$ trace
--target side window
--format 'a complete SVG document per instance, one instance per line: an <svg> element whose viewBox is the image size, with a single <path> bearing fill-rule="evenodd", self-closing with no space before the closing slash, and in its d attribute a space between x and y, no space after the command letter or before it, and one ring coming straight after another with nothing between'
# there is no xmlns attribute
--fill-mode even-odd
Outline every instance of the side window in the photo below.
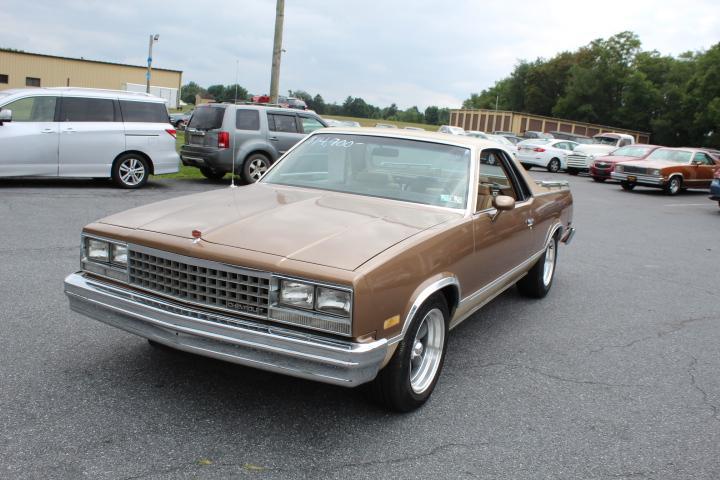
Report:
<svg viewBox="0 0 720 480"><path fill-rule="evenodd" d="M259 114L259 110L241 109L236 110L236 129L241 130L254 130L256 131L260 129Z"/></svg>
<svg viewBox="0 0 720 480"><path fill-rule="evenodd" d="M268 114L268 117L271 131L283 132L298 133L297 123L294 115L272 114Z"/></svg>
<svg viewBox="0 0 720 480"><path fill-rule="evenodd" d="M569 145L568 143L564 142L560 142L554 145L556 146L554 147L565 150L570 150Z"/></svg>
<svg viewBox="0 0 720 480"><path fill-rule="evenodd" d="M111 122L115 121L115 102L109 99L64 97L61 103L61 112L60 121L65 122Z"/></svg>
<svg viewBox="0 0 720 480"><path fill-rule="evenodd" d="M618 145L618 147L623 147L629 145L630 145L630 140L626 139L621 139Z"/></svg>
<svg viewBox="0 0 720 480"><path fill-rule="evenodd" d="M119 102L124 122L139 123L169 123L169 118L166 106L162 103L156 103L136 101L128 101L122 100Z"/></svg>
<svg viewBox="0 0 720 480"><path fill-rule="evenodd" d="M509 196L517 200L522 198L517 193L510 175L504 162L502 154L499 150L488 149L481 152L479 169L478 192L476 211L484 210L492 207L494 197L501 195Z"/></svg>
<svg viewBox="0 0 720 480"><path fill-rule="evenodd" d="M13 122L54 122L57 97L43 96L37 97L28 97L17 100L4 106L3 109L11 110Z"/></svg>
<svg viewBox="0 0 720 480"><path fill-rule="evenodd" d="M697 152L695 155L694 160L702 165L715 165L714 161L706 154L702 152Z"/></svg>
<svg viewBox="0 0 720 480"><path fill-rule="evenodd" d="M303 133L310 133L321 128L324 128L324 125L317 120L317 119L300 115L300 117Z"/></svg>

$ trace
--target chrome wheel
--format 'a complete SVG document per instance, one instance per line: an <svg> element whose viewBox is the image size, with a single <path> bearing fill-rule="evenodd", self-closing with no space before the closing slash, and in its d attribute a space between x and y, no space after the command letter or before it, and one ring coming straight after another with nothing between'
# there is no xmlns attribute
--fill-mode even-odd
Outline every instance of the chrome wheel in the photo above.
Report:
<svg viewBox="0 0 720 480"><path fill-rule="evenodd" d="M549 163L547 167L548 171L552 173L556 173L560 170L561 166L560 162L559 160L554 158Z"/></svg>
<svg viewBox="0 0 720 480"><path fill-rule="evenodd" d="M678 193L680 191L681 187L681 183L680 179L676 176L671 178L668 187L668 192L670 195L674 195Z"/></svg>
<svg viewBox="0 0 720 480"><path fill-rule="evenodd" d="M444 345L445 327L443 314L439 308L433 308L424 317L411 345L410 360L410 384L413 391L417 394L421 394L426 391L433 382L441 363Z"/></svg>
<svg viewBox="0 0 720 480"><path fill-rule="evenodd" d="M262 159L256 158L250 162L249 167L249 174L253 181L258 181L263 174L268 170L268 166L266 164Z"/></svg>
<svg viewBox="0 0 720 480"><path fill-rule="evenodd" d="M142 161L134 157L130 157L121 162L118 170L120 179L126 186L135 186L140 184L144 180L146 173L145 167Z"/></svg>
<svg viewBox="0 0 720 480"><path fill-rule="evenodd" d="M555 265L556 249L556 240L552 239L546 250L545 254L545 258L543 272L543 283L546 287L550 285L553 277Z"/></svg>

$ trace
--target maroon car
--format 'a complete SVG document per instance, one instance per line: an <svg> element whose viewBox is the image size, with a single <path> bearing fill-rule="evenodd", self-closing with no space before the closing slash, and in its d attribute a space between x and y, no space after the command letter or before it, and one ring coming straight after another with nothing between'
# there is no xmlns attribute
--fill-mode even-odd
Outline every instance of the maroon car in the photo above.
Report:
<svg viewBox="0 0 720 480"><path fill-rule="evenodd" d="M617 163L632 161L642 160L655 150L661 147L656 145L636 144L620 147L607 155L596 157L590 166L590 174L595 182L603 182L611 178L611 174L614 170Z"/></svg>

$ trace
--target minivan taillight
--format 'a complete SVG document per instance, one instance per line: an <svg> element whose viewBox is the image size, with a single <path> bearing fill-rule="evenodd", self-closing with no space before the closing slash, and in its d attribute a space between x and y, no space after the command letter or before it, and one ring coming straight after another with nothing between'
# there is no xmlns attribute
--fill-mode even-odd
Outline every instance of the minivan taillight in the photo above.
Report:
<svg viewBox="0 0 720 480"><path fill-rule="evenodd" d="M166 129L165 131L174 138L176 138L176 133L177 133L175 129Z"/></svg>
<svg viewBox="0 0 720 480"><path fill-rule="evenodd" d="M229 148L229 132L221 131L222 132L218 132L217 138L218 142L218 148Z"/></svg>

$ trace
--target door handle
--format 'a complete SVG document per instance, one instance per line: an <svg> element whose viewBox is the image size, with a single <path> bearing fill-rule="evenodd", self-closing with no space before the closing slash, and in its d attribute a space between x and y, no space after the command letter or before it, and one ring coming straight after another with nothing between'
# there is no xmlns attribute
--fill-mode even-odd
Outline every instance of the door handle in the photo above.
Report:
<svg viewBox="0 0 720 480"><path fill-rule="evenodd" d="M45 134L56 133L56 131L54 129L50 128L46 128L41 130L41 133Z"/></svg>
<svg viewBox="0 0 720 480"><path fill-rule="evenodd" d="M74 133L75 131L75 129L71 128L67 128L63 130L65 131L63 132L70 133Z"/></svg>
<svg viewBox="0 0 720 480"><path fill-rule="evenodd" d="M534 224L534 219L532 218L528 218L526 221L527 226L531 229L533 228Z"/></svg>
<svg viewBox="0 0 720 480"><path fill-rule="evenodd" d="M279 141L278 137L269 137L269 140L272 141Z"/></svg>

